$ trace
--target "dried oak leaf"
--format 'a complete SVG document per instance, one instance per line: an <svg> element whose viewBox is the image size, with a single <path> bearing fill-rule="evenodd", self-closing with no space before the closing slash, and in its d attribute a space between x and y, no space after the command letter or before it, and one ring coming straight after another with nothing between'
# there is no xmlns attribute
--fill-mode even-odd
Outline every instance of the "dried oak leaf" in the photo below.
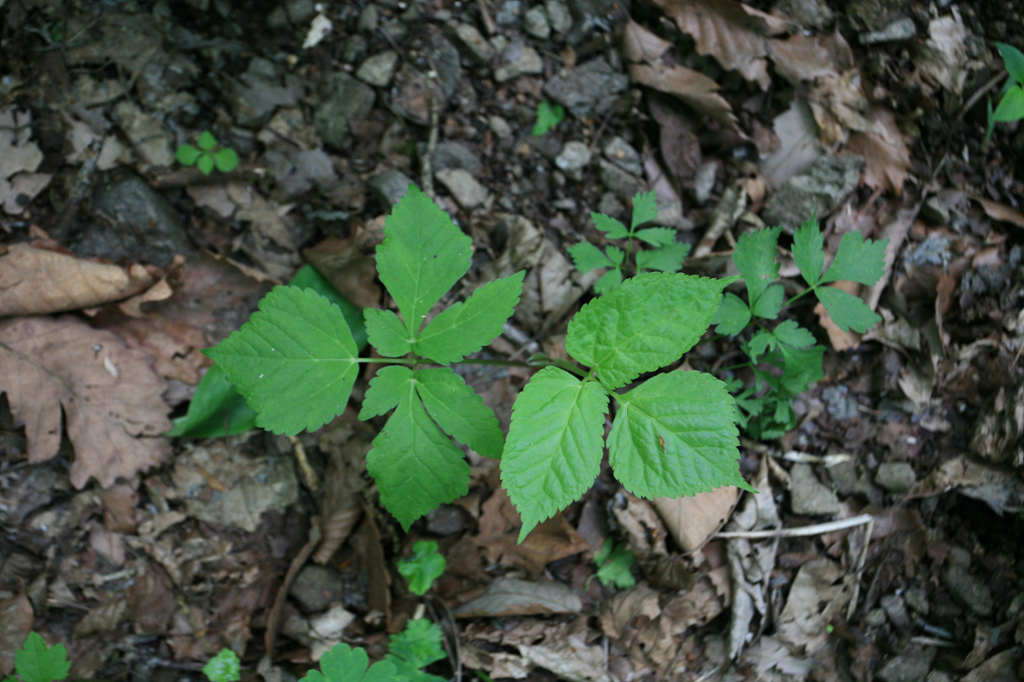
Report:
<svg viewBox="0 0 1024 682"><path fill-rule="evenodd" d="M35 463L51 459L57 454L61 436L61 407L66 415L67 432L76 454L69 471L71 484L81 490L93 476L106 488L120 477L128 477L163 462L170 453L169 441L159 435L171 428L167 415L169 409L161 396L166 387L164 380L155 373L151 356L142 350L128 348L120 338L111 332L96 330L76 318L67 315L59 318L21 318L0 323L0 392L6 393L15 422L26 427L29 461Z"/></svg>

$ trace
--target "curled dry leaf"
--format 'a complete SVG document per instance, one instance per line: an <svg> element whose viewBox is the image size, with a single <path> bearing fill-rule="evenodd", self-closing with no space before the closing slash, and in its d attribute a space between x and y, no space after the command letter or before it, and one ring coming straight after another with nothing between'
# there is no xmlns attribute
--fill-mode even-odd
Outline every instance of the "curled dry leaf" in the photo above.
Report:
<svg viewBox="0 0 1024 682"><path fill-rule="evenodd" d="M29 459L33 464L55 457L61 440L61 408L66 416L68 436L76 453L70 469L70 482L80 490L93 476L106 488L120 477L128 477L162 463L170 453L169 442L159 435L171 428L167 406L161 397L166 383L154 372L152 358L144 351L129 348L113 333L94 329L76 318L65 316L57 319L26 318L0 323L0 392L6 393L16 424L25 425Z"/></svg>
<svg viewBox="0 0 1024 682"><path fill-rule="evenodd" d="M891 190L898 196L902 194L902 189L911 164L910 153L899 130L892 112L880 107L873 107L867 117L882 129L881 131L867 132L855 132L851 134L848 143L849 150L864 157L865 167L862 177L863 183L874 189Z"/></svg>
<svg viewBox="0 0 1024 682"><path fill-rule="evenodd" d="M15 662L15 651L21 647L32 628L34 615L31 603L27 596L22 594L0 602L0 676L5 676L13 673Z"/></svg>

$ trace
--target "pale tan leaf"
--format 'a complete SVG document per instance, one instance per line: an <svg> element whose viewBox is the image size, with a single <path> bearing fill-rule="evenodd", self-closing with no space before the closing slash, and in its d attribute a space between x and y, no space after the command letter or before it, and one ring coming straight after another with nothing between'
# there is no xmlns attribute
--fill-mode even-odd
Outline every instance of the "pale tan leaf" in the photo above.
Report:
<svg viewBox="0 0 1024 682"><path fill-rule="evenodd" d="M502 577L492 582L484 595L457 608L453 613L458 617L494 617L560 613L579 613L582 609L582 602L572 589L560 583L545 581L534 582Z"/></svg>
<svg viewBox="0 0 1024 682"><path fill-rule="evenodd" d="M827 558L819 558L807 562L802 565L790 591L785 608L779 618L777 629L778 636L785 641L804 650L809 654L821 647L828 639L827 624L840 614L850 598L850 593L839 583L844 573L836 563Z"/></svg>
<svg viewBox="0 0 1024 682"><path fill-rule="evenodd" d="M858 70L852 69L839 75L829 76L819 79L807 98L819 128L821 140L827 147L846 140L848 131L874 132L885 135L883 127L867 117L871 104L862 90L861 76Z"/></svg>
<svg viewBox="0 0 1024 682"><path fill-rule="evenodd" d="M976 195L967 195L970 199L977 202L989 217L995 220L1009 223L1024 229L1024 214L1010 207Z"/></svg>
<svg viewBox="0 0 1024 682"><path fill-rule="evenodd" d="M33 626L34 612L30 601L26 595L22 594L0 602L0 677L9 675L14 671L15 657L15 652L20 649Z"/></svg>
<svg viewBox="0 0 1024 682"><path fill-rule="evenodd" d="M728 128L742 134L730 105L721 95L717 94L718 86L713 80L697 72L681 66L667 66L660 64L631 64L628 69L631 80L673 95L695 110L717 121Z"/></svg>
<svg viewBox="0 0 1024 682"><path fill-rule="evenodd" d="M663 39L630 19L627 24L623 34L623 55L628 61L643 63L656 63L660 61L667 51L671 49L673 43Z"/></svg>
<svg viewBox="0 0 1024 682"><path fill-rule="evenodd" d="M129 617L129 606L126 600L122 597L116 600L92 608L74 628L73 637L77 639L93 634L100 634L113 632L117 627Z"/></svg>
<svg viewBox="0 0 1024 682"><path fill-rule="evenodd" d="M796 85L803 81L813 81L819 78L838 75L854 68L854 62L851 49L840 33L837 31L830 35L824 36L809 36L801 34L794 34L785 39L772 39L768 41L769 52L777 73L788 80L791 84Z"/></svg>
<svg viewBox="0 0 1024 682"><path fill-rule="evenodd" d="M727 521L739 498L739 489L734 486L725 486L712 491L682 498L653 498L652 503L683 552L691 552L703 546Z"/></svg>
<svg viewBox="0 0 1024 682"><path fill-rule="evenodd" d="M847 145L850 151L863 156L865 160L865 167L862 178L863 182L874 189L891 190L897 195L902 195L902 188L909 170L911 161L910 154L891 111L881 107L873 107L868 118L881 127L882 132L855 132L851 134Z"/></svg>
<svg viewBox="0 0 1024 682"><path fill-rule="evenodd" d="M774 187L778 188L791 178L808 170L823 154L822 146L818 140L818 129L813 116L806 102L794 101L790 108L776 117L773 121L774 130L780 141L779 149L763 159L760 165L762 173L768 178Z"/></svg>
<svg viewBox="0 0 1024 682"><path fill-rule="evenodd" d="M76 452L70 471L70 481L79 490L94 476L104 488L113 484L118 477L128 477L162 463L170 453L169 442L159 435L169 429L168 408L161 396L167 385L154 371L149 353L129 348L113 333L95 329L71 316L57 318L22 318L0 323L0 391L6 393L15 422L26 427L29 462L42 462L56 456L61 439L61 407L66 416L68 436Z"/></svg>

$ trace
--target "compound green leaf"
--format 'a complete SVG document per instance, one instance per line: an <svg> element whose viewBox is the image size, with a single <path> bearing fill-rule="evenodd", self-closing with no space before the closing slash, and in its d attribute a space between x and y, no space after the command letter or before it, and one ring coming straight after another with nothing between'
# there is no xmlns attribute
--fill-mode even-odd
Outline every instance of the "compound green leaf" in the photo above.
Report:
<svg viewBox="0 0 1024 682"><path fill-rule="evenodd" d="M227 173L236 169L239 164L239 158L235 150L228 148L224 148L217 151L214 155L214 160L217 168L220 172Z"/></svg>
<svg viewBox="0 0 1024 682"><path fill-rule="evenodd" d="M852 231L844 234L834 260L819 282L826 283L843 280L852 281L867 285L873 285L883 276L885 263L885 249L889 240L864 241L860 231Z"/></svg>
<svg viewBox="0 0 1024 682"><path fill-rule="evenodd" d="M197 142L198 147L203 151L208 152L212 150L217 146L218 142L214 135L207 130L204 130L200 135Z"/></svg>
<svg viewBox="0 0 1024 682"><path fill-rule="evenodd" d="M424 618L409 621L405 629L400 633L391 636L388 654L406 663L416 670L447 657L442 645L442 632L440 626Z"/></svg>
<svg viewBox="0 0 1024 682"><path fill-rule="evenodd" d="M656 228L648 228L639 230L633 234L636 238L650 245L655 247L673 244L676 242L676 230L670 228L658 227Z"/></svg>
<svg viewBox="0 0 1024 682"><path fill-rule="evenodd" d="M433 318L420 333L414 345L415 352L440 364L454 363L477 351L501 334L503 325L512 315L521 295L525 271L521 271L510 276L490 282L480 287L465 301L451 306Z"/></svg>
<svg viewBox="0 0 1024 682"><path fill-rule="evenodd" d="M604 416L607 411L608 395L598 382L583 382L559 368L546 367L535 375L515 400L510 428L501 462L501 478L509 497L520 513L523 523L519 539L520 543L534 527L582 496L593 484L599 472L603 450Z"/></svg>
<svg viewBox="0 0 1024 682"><path fill-rule="evenodd" d="M774 283L767 287L761 294L754 304L751 309L752 314L763 319L776 319L782 307L784 298L784 289L781 283Z"/></svg>
<svg viewBox="0 0 1024 682"><path fill-rule="evenodd" d="M810 286L816 285L820 280L824 266L824 240L816 218L812 218L795 230L792 251L795 262L804 278Z"/></svg>
<svg viewBox="0 0 1024 682"><path fill-rule="evenodd" d="M836 288L824 286L815 289L815 294L825 307L834 323L844 332L852 329L859 333L863 333L882 320L881 317L858 297Z"/></svg>
<svg viewBox="0 0 1024 682"><path fill-rule="evenodd" d="M634 229L640 225L656 220L658 211L655 191L650 191L643 193L636 193L633 198L632 228ZM673 235L674 240L674 230Z"/></svg>
<svg viewBox="0 0 1024 682"><path fill-rule="evenodd" d="M453 444L428 415L413 386L415 382L411 381L401 388L401 399L384 428L374 440L367 458L367 470L377 483L381 502L407 531L414 521L442 504L450 502L468 493L469 467L461 450Z"/></svg>
<svg viewBox="0 0 1024 682"><path fill-rule="evenodd" d="M1011 45L1000 42L994 42L1002 57L1010 77L1018 84L1024 84L1024 54L1017 48Z"/></svg>
<svg viewBox="0 0 1024 682"><path fill-rule="evenodd" d="M379 369L372 380L364 397L363 402L358 418L363 421L385 414L396 407L402 399L409 391L414 380L414 372L407 367L398 365L391 365Z"/></svg>
<svg viewBox="0 0 1024 682"><path fill-rule="evenodd" d="M996 122L1011 122L1019 120L1024 117L1024 89L1019 85L1014 85L1007 90L992 115L992 120Z"/></svg>
<svg viewBox="0 0 1024 682"><path fill-rule="evenodd" d="M812 346L816 343L816 339L810 331L801 327L794 320L787 320L776 326L772 333L775 338L781 343L796 348L806 348Z"/></svg>
<svg viewBox="0 0 1024 682"><path fill-rule="evenodd" d="M735 336L745 329L751 320L751 312L749 307L744 301L734 294L730 293L725 293L720 302L719 307L711 322L715 325L717 333L729 336Z"/></svg>
<svg viewBox="0 0 1024 682"><path fill-rule="evenodd" d="M397 674L395 666L389 661L379 661L367 670L368 656L362 648L353 649L347 643L337 643L320 658L320 670L310 670L300 682L394 682Z"/></svg>
<svg viewBox="0 0 1024 682"><path fill-rule="evenodd" d="M672 273L677 272L682 268L682 264L690 250L691 245L680 243L669 243L655 250L638 252L636 260L638 268L642 270L653 270Z"/></svg>
<svg viewBox="0 0 1024 682"><path fill-rule="evenodd" d="M616 219L601 213L592 212L591 217L594 222L597 229L605 233L608 238L613 239L619 239L629 237L629 232L625 226L621 222Z"/></svg>
<svg viewBox="0 0 1024 682"><path fill-rule="evenodd" d="M183 144L178 147L175 154L176 160L183 165L188 166L194 166L197 160L203 153L201 150L190 144Z"/></svg>
<svg viewBox="0 0 1024 682"><path fill-rule="evenodd" d="M257 415L257 425L278 434L293 435L304 429L315 430L343 411L348 401L358 371L357 350L347 322L339 309L314 291L279 285L260 301L259 308L241 328L219 344L204 352L220 365L227 379L235 385Z"/></svg>
<svg viewBox="0 0 1024 682"><path fill-rule="evenodd" d="M598 294L603 295L613 290L622 283L622 270L616 267L603 275L594 283L594 291Z"/></svg>
<svg viewBox="0 0 1024 682"><path fill-rule="evenodd" d="M740 236L733 254L733 260L743 277L748 291L748 300L755 303L767 287L779 277L779 265L776 261L776 247L782 226L772 228L767 228L745 233Z"/></svg>
<svg viewBox="0 0 1024 682"><path fill-rule="evenodd" d="M566 349L577 360L595 370L604 385L610 389L624 386L642 373L655 370L676 360L699 340L717 311L722 290L730 281L680 274L653 273L639 275L626 281L612 292L592 301L582 308L568 326Z"/></svg>
<svg viewBox="0 0 1024 682"><path fill-rule="evenodd" d="M597 268L610 267L614 265L600 249L590 242L580 242L569 247L568 251L578 271L585 273Z"/></svg>
<svg viewBox="0 0 1024 682"><path fill-rule="evenodd" d="M494 412L484 404L482 399L450 368L429 368L416 371L415 376L417 391L428 413L445 432L483 456L499 460L504 446L504 437Z"/></svg>
<svg viewBox="0 0 1024 682"><path fill-rule="evenodd" d="M70 670L70 664L67 659L67 652L65 647L61 642L50 648L37 632L30 632L24 642L21 649L17 650L14 654L15 671L24 682L55 682L67 678Z"/></svg>
<svg viewBox="0 0 1024 682"><path fill-rule="evenodd" d="M224 647L215 657L211 658L203 668L203 672L211 682L237 682L240 678L240 661L236 653L232 650Z"/></svg>
<svg viewBox="0 0 1024 682"><path fill-rule="evenodd" d="M370 308L365 308L363 312L368 340L370 344L376 348L379 354L385 357L400 357L409 353L412 349L408 331L403 323L393 311Z"/></svg>
<svg viewBox="0 0 1024 682"><path fill-rule="evenodd" d="M468 270L472 251L472 240L454 225L449 216L415 185L410 185L407 193L395 206L385 222L384 239L377 249L377 267L380 278L396 302L410 335L415 335L430 309Z"/></svg>
<svg viewBox="0 0 1024 682"><path fill-rule="evenodd" d="M709 491L722 486L735 485L747 490L752 490L739 473L738 431L734 422L733 400L723 382L706 373L676 371L655 376L625 394L616 395L619 406L608 441L610 463L617 478L630 492L641 497L681 497Z"/></svg>
<svg viewBox="0 0 1024 682"><path fill-rule="evenodd" d="M608 257L614 265L621 266L625 259L625 252L617 247L612 245L607 247L606 252Z"/></svg>
<svg viewBox="0 0 1024 682"><path fill-rule="evenodd" d="M812 345L806 348L797 348L781 343L779 350L784 359L784 369L780 382L785 391L794 397L805 391L815 382L824 377L823 364L824 346L818 345Z"/></svg>

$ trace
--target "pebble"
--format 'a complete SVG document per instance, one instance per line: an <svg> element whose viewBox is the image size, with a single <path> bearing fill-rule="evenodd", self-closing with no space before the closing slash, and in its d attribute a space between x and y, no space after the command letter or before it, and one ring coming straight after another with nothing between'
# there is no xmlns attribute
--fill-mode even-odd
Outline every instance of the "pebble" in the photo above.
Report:
<svg viewBox="0 0 1024 682"><path fill-rule="evenodd" d="M312 19L316 12L315 6L313 0L290 0L285 6L288 17L292 24L302 24Z"/></svg>
<svg viewBox="0 0 1024 682"><path fill-rule="evenodd" d="M834 13L823 0L779 0L774 7L784 16L789 17L806 29L823 29L831 25L834 19Z"/></svg>
<svg viewBox="0 0 1024 682"><path fill-rule="evenodd" d="M916 475L912 466L906 462L887 462L879 465L874 478L876 485L890 492L901 494L910 490L916 482Z"/></svg>
<svg viewBox="0 0 1024 682"><path fill-rule="evenodd" d="M582 180L582 170L590 163L592 156L590 149L585 143L577 141L570 141L564 145L561 151L555 159L555 165L561 170L570 178L577 181Z"/></svg>
<svg viewBox="0 0 1024 682"><path fill-rule="evenodd" d="M577 117L585 117L608 112L614 104L618 94L625 91L630 83L627 75L614 71L606 59L602 56L575 67L549 80L544 88L545 94L571 111Z"/></svg>
<svg viewBox="0 0 1024 682"><path fill-rule="evenodd" d="M355 73L356 77L372 86L379 87L386 87L390 82L398 65L399 57L398 53L392 50L387 50L370 57L363 62Z"/></svg>
<svg viewBox="0 0 1024 682"><path fill-rule="evenodd" d="M442 169L435 172L435 177L445 186L456 201L464 210L471 210L484 203L487 199L489 194L487 189L482 185L468 172L462 169Z"/></svg>
<svg viewBox="0 0 1024 682"><path fill-rule="evenodd" d="M494 75L497 82L503 83L521 75L535 75L543 72L543 60L534 48L518 43L514 43L505 50L503 56L506 61L503 65L495 69Z"/></svg>
<svg viewBox="0 0 1024 682"><path fill-rule="evenodd" d="M820 482L815 475L811 466L807 464L796 463L790 473L791 510L795 514L814 516L836 514L839 510L839 502L834 492Z"/></svg>
<svg viewBox="0 0 1024 682"><path fill-rule="evenodd" d="M909 18L904 18L895 21L879 31L872 31L859 34L859 41L864 45L904 40L907 40L914 37L917 31L914 21Z"/></svg>
<svg viewBox="0 0 1024 682"><path fill-rule="evenodd" d="M398 170L390 169L373 176L368 180L368 187L380 201L385 212L389 212L406 193L412 181L406 174Z"/></svg>
<svg viewBox="0 0 1024 682"><path fill-rule="evenodd" d="M641 179L626 172L617 165L600 158L599 165L600 179L606 188L614 192L623 200L629 200L637 193L646 189L645 183Z"/></svg>
<svg viewBox="0 0 1024 682"><path fill-rule="evenodd" d="M521 0L504 0L497 8L494 14L494 20L498 25L505 26L511 26L518 22L522 4Z"/></svg>
<svg viewBox="0 0 1024 682"><path fill-rule="evenodd" d="M572 25L572 16L568 6L563 0L546 0L545 7L550 28L556 33L562 34L568 32Z"/></svg>
<svg viewBox="0 0 1024 682"><path fill-rule="evenodd" d="M536 5L528 11L524 17L524 28L527 33L535 38L542 40L547 40L551 34L551 28L548 19L546 10L543 5Z"/></svg>
<svg viewBox="0 0 1024 682"><path fill-rule="evenodd" d="M360 32L372 34L377 30L379 19L379 12L376 5L372 3L368 3L360 13L357 22L357 28Z"/></svg>
<svg viewBox="0 0 1024 682"><path fill-rule="evenodd" d="M993 610L993 601L990 590L981 580L970 574L963 567L946 565L941 574L942 583L951 594L955 598L975 614L984 617L990 616Z"/></svg>
<svg viewBox="0 0 1024 682"><path fill-rule="evenodd" d="M510 124L502 117L495 115L491 115L488 120L488 127L499 139L506 140L511 138L513 134Z"/></svg>
<svg viewBox="0 0 1024 682"><path fill-rule="evenodd" d="M366 38L361 35L352 35L346 41L341 54L341 60L346 63L353 64L359 62L363 58L367 51L368 47Z"/></svg>
<svg viewBox="0 0 1024 682"><path fill-rule="evenodd" d="M847 386L830 386L826 387L822 390L821 397L822 401L825 402L828 412L837 419L842 420L849 420L854 419L859 415L858 403L855 397L849 395Z"/></svg>
<svg viewBox="0 0 1024 682"><path fill-rule="evenodd" d="M481 165L480 159L474 151L466 145L456 141L445 141L437 145L431 157L431 161L434 171L447 168L453 169L458 168L465 170L471 174L475 174Z"/></svg>
<svg viewBox="0 0 1024 682"><path fill-rule="evenodd" d="M615 136L604 146L603 151L604 156L630 174L637 176L641 176L643 172L642 158L639 153L620 136Z"/></svg>
<svg viewBox="0 0 1024 682"><path fill-rule="evenodd" d="M790 233L816 212L818 220L822 221L836 209L846 197L858 187L865 159L857 155L824 156L817 161L804 173L787 180L769 201L761 216L767 225L783 225L785 230Z"/></svg>
<svg viewBox="0 0 1024 682"><path fill-rule="evenodd" d="M329 92L315 112L314 123L318 134L326 145L340 151L345 151L351 139L348 123L350 119L363 119L370 114L376 96L374 90L364 83L344 73L335 73L332 79Z"/></svg>
<svg viewBox="0 0 1024 682"><path fill-rule="evenodd" d="M469 57L478 64L488 64L496 53L495 49L480 33L476 28L468 24L460 23L455 26L452 32L454 38L458 44Z"/></svg>
<svg viewBox="0 0 1024 682"><path fill-rule="evenodd" d="M900 628L906 628L910 626L910 618L903 600L900 596L893 594L882 596L880 603L888 618L894 625Z"/></svg>
<svg viewBox="0 0 1024 682"><path fill-rule="evenodd" d="M878 672L878 678L886 682L924 682L936 653L935 648L928 648L911 646L904 652L888 660Z"/></svg>
<svg viewBox="0 0 1024 682"><path fill-rule="evenodd" d="M289 590L289 594L298 601L301 607L307 612L319 612L325 610L333 603L343 601L346 586L341 573L330 567L308 564L299 573Z"/></svg>
<svg viewBox="0 0 1024 682"><path fill-rule="evenodd" d="M623 202L619 200L615 193L610 191L604 193L600 198L597 209L599 212L614 218L620 218L624 216L626 211L626 207Z"/></svg>

